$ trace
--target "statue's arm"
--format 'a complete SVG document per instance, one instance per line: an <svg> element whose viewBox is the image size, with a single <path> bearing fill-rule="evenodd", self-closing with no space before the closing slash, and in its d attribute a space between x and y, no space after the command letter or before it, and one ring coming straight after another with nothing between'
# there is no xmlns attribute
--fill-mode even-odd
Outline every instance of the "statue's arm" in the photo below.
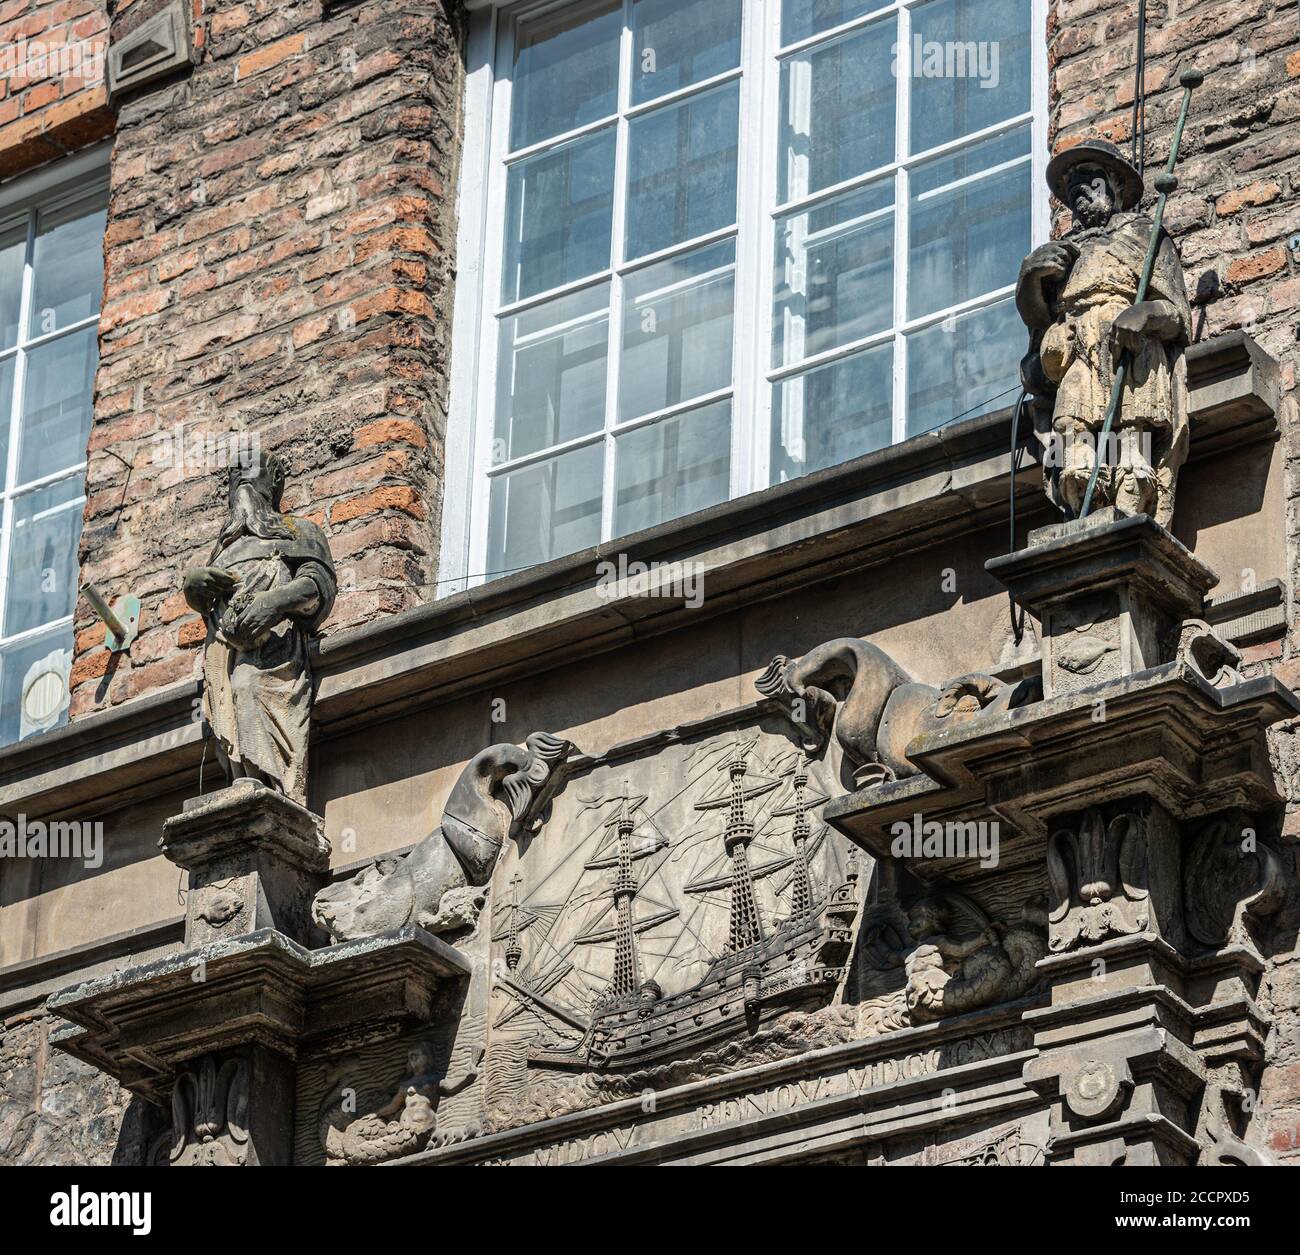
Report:
<svg viewBox="0 0 1300 1255"><path fill-rule="evenodd" d="M1022 263L1017 281L1016 304L1023 322L1031 329L1044 329L1053 323L1055 314L1047 285L1057 285L1068 276L1077 254L1073 247L1062 241L1050 241L1030 253Z"/></svg>
<svg viewBox="0 0 1300 1255"><path fill-rule="evenodd" d="M1121 312L1112 325L1112 333L1118 347L1135 354L1140 352L1144 340L1153 339L1165 344L1181 342L1185 337L1184 322L1181 313L1173 302L1157 299L1136 303Z"/></svg>
<svg viewBox="0 0 1300 1255"><path fill-rule="evenodd" d="M307 575L299 575L283 585L266 590L256 595L246 609L239 615L233 628L236 633L257 636L272 629L287 618L301 618L310 619L316 616L320 607L320 590L315 580Z"/></svg>
<svg viewBox="0 0 1300 1255"><path fill-rule="evenodd" d="M217 600L233 591L239 579L231 573L220 568L204 566L190 569L186 574L183 585L183 595L192 609L201 614L208 614Z"/></svg>

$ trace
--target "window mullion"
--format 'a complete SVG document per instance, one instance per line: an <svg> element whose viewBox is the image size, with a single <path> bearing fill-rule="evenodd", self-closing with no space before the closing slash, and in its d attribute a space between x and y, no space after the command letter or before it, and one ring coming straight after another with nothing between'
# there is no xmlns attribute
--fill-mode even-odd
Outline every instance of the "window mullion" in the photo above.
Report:
<svg viewBox="0 0 1300 1255"><path fill-rule="evenodd" d="M623 28L620 45L619 91L619 116L617 127L611 241L611 268L614 272L610 279L605 419L605 453L603 471L600 539L605 542L613 537L616 481L614 428L618 419L625 278L616 271L624 258L625 250L630 152L630 121L628 115L631 99L633 53L632 0L623 0Z"/></svg>
<svg viewBox="0 0 1300 1255"><path fill-rule="evenodd" d="M16 355L12 387L7 456L4 485L2 530L0 534L0 639L6 634L10 558L13 538L14 488L17 482L20 455L21 417L24 402L27 353L25 344L30 321L34 282L34 252L36 221L36 209L29 211L17 337L18 350Z"/></svg>
<svg viewBox="0 0 1300 1255"><path fill-rule="evenodd" d="M1031 11L1030 60L1030 89L1032 169L1031 174L1031 244L1036 247L1051 236L1050 198L1046 190L1046 168L1049 156L1048 123L1048 82L1047 41L1044 35L1047 27L1047 0L1032 0Z"/></svg>
<svg viewBox="0 0 1300 1255"><path fill-rule="evenodd" d="M899 329L907 320L909 226L909 172L904 162L910 146L911 13L907 7L900 7L898 15L897 44L901 54L896 58L896 137L895 156L899 164L894 176L895 188L893 291L894 357L892 365L892 435L895 443L905 440L907 435L907 406L908 390L906 340Z"/></svg>
<svg viewBox="0 0 1300 1255"><path fill-rule="evenodd" d="M731 472L730 496L741 496L766 484L761 397L763 391L762 368L765 321L762 305L764 254L763 239L768 201L767 156L769 133L764 67L767 48L765 12L770 7L761 0L748 0L742 13L741 70L741 105L738 118L737 225L735 288L733 316Z"/></svg>

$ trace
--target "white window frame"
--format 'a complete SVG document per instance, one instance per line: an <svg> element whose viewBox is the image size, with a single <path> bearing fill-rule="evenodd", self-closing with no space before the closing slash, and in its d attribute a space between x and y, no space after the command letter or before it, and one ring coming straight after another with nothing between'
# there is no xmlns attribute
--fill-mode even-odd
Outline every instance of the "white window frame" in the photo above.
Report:
<svg viewBox="0 0 1300 1255"><path fill-rule="evenodd" d="M780 0L745 0L740 68L637 107L620 100L611 265L606 271L497 309L505 247L501 234L506 199L508 127L493 120L510 116L510 59L500 32L521 13L537 13L583 0L469 0L464 146L458 197L458 279L455 297L438 596L450 595L508 573L485 571L489 517L488 478L595 442L729 396L732 400L731 499L769 486L773 383L893 341L893 441L907 439L907 335L995 304L1014 292L1014 283L915 319L906 320L908 223L908 178L915 167L1027 124L1030 131L1030 164L1032 245L1050 238L1050 203L1045 181L1048 147L1047 0L1032 0L1030 110L986 128L777 206L779 159L775 137L781 61L802 48L816 46L895 15L902 47L911 48L911 11L928 0L886 0L861 16L806 40L780 47ZM733 387L619 424L617 418L618 356L611 350L604 430L492 465L498 318L647 265L730 237L737 240ZM771 367L772 308L770 276L776 263L776 220L890 176L895 181L894 310L904 318L889 329L779 368ZM622 262L628 116L737 78L742 82L736 226L631 263ZM910 127L908 77L897 76L895 155L906 150ZM613 540L614 458L606 448L602 501L601 543ZM620 96L629 91L632 39L625 19L621 56ZM621 332L620 286L614 283L608 312L612 347ZM541 148L609 124L606 120L537 146ZM743 139L761 133L761 144Z"/></svg>
<svg viewBox="0 0 1300 1255"><path fill-rule="evenodd" d="M35 349L99 324L100 311L51 332L28 337L34 280L33 251L38 211L52 209L85 198L91 191L108 191L111 144L104 142L0 186L0 230L16 226L26 217L27 239L16 345L0 352L0 360L16 359L9 416L0 418L8 423L7 462L0 488L0 647L5 650L60 631L68 633L67 646L72 647L73 612L10 636L7 630L9 575L14 532L14 515L17 504L33 493L73 479L81 479L80 496L56 507L59 513L85 506L86 459L15 488L21 450L22 409L25 398L27 356Z"/></svg>

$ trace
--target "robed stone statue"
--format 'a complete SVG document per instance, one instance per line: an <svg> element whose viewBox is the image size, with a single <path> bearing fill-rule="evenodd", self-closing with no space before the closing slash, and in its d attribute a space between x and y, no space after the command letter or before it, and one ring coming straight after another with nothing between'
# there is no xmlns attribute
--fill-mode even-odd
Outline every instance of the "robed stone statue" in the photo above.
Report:
<svg viewBox="0 0 1300 1255"><path fill-rule="evenodd" d="M1022 376L1034 403L1036 434L1042 446L1047 494L1068 517L1078 517L1098 453L1102 461L1092 506L1112 505L1125 514L1147 513L1167 528L1172 520L1176 477L1186 454L1188 427L1184 351L1191 337L1191 314L1181 265L1172 237L1160 230L1153 272L1144 301L1135 301L1155 222L1136 210L1142 195L1142 177L1113 143L1090 139L1055 156L1046 172L1052 192L1071 210L1074 226L1066 236L1036 248L1021 265L1016 297L1019 313L1030 331L1030 351L1022 364ZM1129 352L1130 363L1110 439L1098 447L1120 355Z"/></svg>
<svg viewBox="0 0 1300 1255"><path fill-rule="evenodd" d="M285 483L285 465L277 455L256 452L229 470L229 517L206 565L189 570L184 581L184 598L204 618L208 629L204 657L204 713L216 737L221 758L232 778L254 778L304 805L306 800L306 763L313 689L308 642L331 611L337 591L335 571L325 535L314 522L278 511Z"/></svg>

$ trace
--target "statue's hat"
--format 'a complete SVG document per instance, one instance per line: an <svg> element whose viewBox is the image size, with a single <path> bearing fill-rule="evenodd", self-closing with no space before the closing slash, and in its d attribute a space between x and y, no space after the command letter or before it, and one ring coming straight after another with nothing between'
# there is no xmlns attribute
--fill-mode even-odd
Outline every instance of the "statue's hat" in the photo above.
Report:
<svg viewBox="0 0 1300 1255"><path fill-rule="evenodd" d="M1062 203L1068 203L1068 181L1071 170L1082 163L1101 167L1111 176L1118 191L1120 212L1132 209L1140 202L1143 190L1142 176L1115 144L1103 139L1087 139L1057 154L1047 166L1047 180L1049 188Z"/></svg>

